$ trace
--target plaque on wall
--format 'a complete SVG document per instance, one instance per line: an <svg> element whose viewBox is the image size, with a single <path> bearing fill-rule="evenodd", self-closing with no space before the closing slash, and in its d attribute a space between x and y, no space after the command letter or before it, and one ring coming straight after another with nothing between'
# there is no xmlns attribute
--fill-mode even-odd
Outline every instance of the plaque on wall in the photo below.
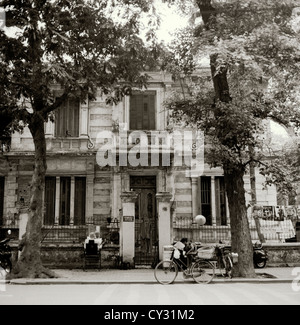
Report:
<svg viewBox="0 0 300 325"><path fill-rule="evenodd" d="M123 216L123 222L133 222L134 220L134 216Z"/></svg>

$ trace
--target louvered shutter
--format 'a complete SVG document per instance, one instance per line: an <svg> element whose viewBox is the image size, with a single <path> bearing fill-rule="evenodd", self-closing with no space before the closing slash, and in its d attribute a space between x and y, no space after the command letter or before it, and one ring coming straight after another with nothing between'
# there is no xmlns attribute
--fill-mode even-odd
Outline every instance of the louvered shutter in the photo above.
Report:
<svg viewBox="0 0 300 325"><path fill-rule="evenodd" d="M60 207L59 224L62 225L69 225L70 221L70 187L71 181L70 177L61 177L60 182Z"/></svg>
<svg viewBox="0 0 300 325"><path fill-rule="evenodd" d="M130 130L155 130L155 92L146 92L144 93L136 93L131 96L130 101Z"/></svg>
<svg viewBox="0 0 300 325"><path fill-rule="evenodd" d="M86 178L82 177L75 177L75 194L74 198L75 202L74 207L74 224L77 225L84 225L85 223L85 212L86 204L85 206L86 198Z"/></svg>
<svg viewBox="0 0 300 325"><path fill-rule="evenodd" d="M45 196L44 200L45 208L44 221L44 225L52 225L54 224L55 216L55 208L56 188L56 178L54 177L46 177L45 180Z"/></svg>
<svg viewBox="0 0 300 325"><path fill-rule="evenodd" d="M68 136L77 137L79 136L79 113L80 105L79 100L75 99L69 99L63 104L58 108L56 109L55 114L55 132L56 136L60 137L64 137Z"/></svg>

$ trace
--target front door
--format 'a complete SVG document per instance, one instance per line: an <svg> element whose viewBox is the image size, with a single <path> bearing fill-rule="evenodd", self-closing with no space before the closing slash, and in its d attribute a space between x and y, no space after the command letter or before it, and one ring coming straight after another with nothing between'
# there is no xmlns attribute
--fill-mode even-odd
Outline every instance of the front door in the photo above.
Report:
<svg viewBox="0 0 300 325"><path fill-rule="evenodd" d="M156 201L156 176L130 176L130 188L140 193L135 206L135 265L152 265L157 260L158 254L158 241L157 224Z"/></svg>

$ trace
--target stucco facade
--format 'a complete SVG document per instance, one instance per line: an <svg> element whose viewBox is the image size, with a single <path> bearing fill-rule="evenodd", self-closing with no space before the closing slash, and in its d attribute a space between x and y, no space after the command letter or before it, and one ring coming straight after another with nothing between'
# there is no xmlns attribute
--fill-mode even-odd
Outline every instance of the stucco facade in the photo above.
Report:
<svg viewBox="0 0 300 325"><path fill-rule="evenodd" d="M117 105L111 106L106 104L105 99L99 92L95 101L88 101L80 104L78 114L78 136L69 135L65 136L57 136L55 122L48 121L45 125L47 148L47 188L45 193L47 221L44 225L45 242L81 242L90 230L100 229L102 238L107 238L107 245L114 245L124 259L133 264L150 264L157 258L163 256L163 247L181 236L183 229L191 229L187 234L192 241L205 241L200 228L192 222L195 216L209 210L207 229L211 229L211 239L217 238L216 233L223 227L227 232L230 228L229 212L226 196L223 192L222 168L210 168L206 163L200 174L188 174L185 166L174 166L173 162L176 154L172 145L166 149L170 158L170 165L162 163L162 147L168 124L169 113L163 106L164 100L169 97L176 86L169 75L161 73L152 73L148 89L143 92L141 114L138 107L132 107L130 95ZM0 157L0 175L3 179L3 206L2 227L18 227L20 210L25 207L29 200L30 184L33 167L33 142L29 131L26 127L23 133L13 133L10 151L2 153ZM131 134L131 126L134 120L138 124L140 120L139 132L144 132L149 141L153 130L158 152L154 165L134 166L127 161L127 165L119 163L133 148L138 149L136 161L141 161L143 153L139 148L138 134ZM118 140L114 147L116 162L113 166L101 166L99 152L110 140L104 137L105 130ZM258 204L267 205L276 205L276 191L274 187L263 189L263 178L257 174L257 192ZM249 175L245 175L246 200L250 200L250 186ZM62 237L51 235L55 232L65 233ZM131 113L134 109L137 115L133 118ZM77 228L83 230L75 236ZM129 193L138 193L135 197Z"/></svg>

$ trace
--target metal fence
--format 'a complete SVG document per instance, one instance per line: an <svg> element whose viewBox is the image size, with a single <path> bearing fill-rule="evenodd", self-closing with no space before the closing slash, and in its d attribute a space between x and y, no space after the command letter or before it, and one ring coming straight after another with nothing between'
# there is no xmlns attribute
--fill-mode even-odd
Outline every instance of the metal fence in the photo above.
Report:
<svg viewBox="0 0 300 325"><path fill-rule="evenodd" d="M62 226L58 225L53 225L55 226L44 226L42 229L42 242L45 243L53 243L57 242L74 243L82 243L85 239L87 237L88 231L88 226L86 225L75 226L75 225Z"/></svg>
<svg viewBox="0 0 300 325"><path fill-rule="evenodd" d="M185 237L190 241L194 242L213 243L221 241L225 242L231 240L231 233L229 224L225 226L217 225L207 225L201 226L195 223L189 218L176 218L173 222L172 236L174 241L180 240ZM89 230L89 225L55 225L51 226L42 226L42 243L57 243L61 242L68 243L82 243L88 234ZM280 242L287 241L296 235L295 225L289 220L278 221L272 220L266 220L260 219L261 230L267 242L273 241ZM4 218L3 222L0 226L0 240L4 239L7 235L7 229L11 230L10 238L19 239L19 220L17 215L11 215L13 216ZM109 223L101 224L101 237L114 244L119 244L119 223ZM252 241L259 240L254 220L250 220L249 224ZM297 222L299 237L300 239L300 222Z"/></svg>
<svg viewBox="0 0 300 325"><path fill-rule="evenodd" d="M193 220L188 218L182 218L174 220L173 224L173 237L174 241L180 240L182 238L186 237L190 241L194 242L213 243L219 242L220 240L224 242L231 240L231 233L230 226L211 225L205 225L201 226L193 222ZM262 234L267 242L283 242L295 236L295 227L290 220L277 221L273 220L267 220L259 219ZM249 222L250 234L253 241L259 240L256 226L254 220L250 219Z"/></svg>
<svg viewBox="0 0 300 325"><path fill-rule="evenodd" d="M41 239L42 243L52 244L63 243L83 243L90 231L96 227L95 225L90 225L87 224L83 225L42 225L42 234ZM0 241L8 236L7 230L11 230L10 238L15 239L19 239L19 235L20 221L18 214L5 216L0 224ZM106 241L115 244L119 244L119 222L104 221L100 225L101 233L101 237L106 239Z"/></svg>
<svg viewBox="0 0 300 325"><path fill-rule="evenodd" d="M190 241L194 242L213 243L221 241L230 241L231 237L230 230L230 226L200 226L196 224L192 224L192 225L184 227L184 226L179 227L177 226L173 226L173 237L174 241L180 240L182 238L186 237Z"/></svg>

